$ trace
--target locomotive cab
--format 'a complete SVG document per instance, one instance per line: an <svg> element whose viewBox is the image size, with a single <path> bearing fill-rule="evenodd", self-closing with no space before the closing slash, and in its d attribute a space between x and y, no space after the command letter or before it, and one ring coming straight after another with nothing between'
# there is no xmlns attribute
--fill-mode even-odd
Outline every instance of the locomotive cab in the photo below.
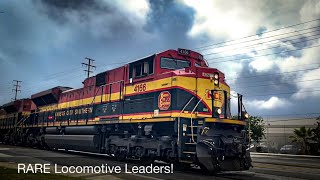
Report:
<svg viewBox="0 0 320 180"><path fill-rule="evenodd" d="M158 54L156 61L156 73L160 76L168 76L172 77L171 86L183 90L178 90L173 96L177 97L176 102L175 110L179 112L175 115L178 119L178 144L181 148L180 161L187 161L193 158L193 153L196 153L196 158L201 167L210 173L222 170L243 170L248 169L251 165L251 159L248 150L248 143L247 135L244 131L246 123L245 119L248 118L248 114L243 110L242 96L238 94L238 119L231 119L230 102L230 87L225 81L225 75L217 69L208 67L208 63L203 58L201 54L185 49L178 49L178 51L171 50ZM189 93L183 94L185 90ZM195 149L191 146L195 145Z"/></svg>

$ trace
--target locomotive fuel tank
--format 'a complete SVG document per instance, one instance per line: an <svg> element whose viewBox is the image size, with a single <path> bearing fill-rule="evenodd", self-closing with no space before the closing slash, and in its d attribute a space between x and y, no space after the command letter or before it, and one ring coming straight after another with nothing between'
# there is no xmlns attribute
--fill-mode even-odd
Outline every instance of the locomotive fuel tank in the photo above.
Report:
<svg viewBox="0 0 320 180"><path fill-rule="evenodd" d="M60 129L57 127L50 127L46 128L45 141L48 147L52 148L65 149L94 152L99 152L99 128L96 126L74 126L76 127L68 126L70 127L65 127Z"/></svg>
<svg viewBox="0 0 320 180"><path fill-rule="evenodd" d="M98 143L99 145L99 136L97 135L62 135L46 134L44 137L46 143L48 147L53 148L60 149L84 151L93 152L99 152Z"/></svg>
<svg viewBox="0 0 320 180"><path fill-rule="evenodd" d="M75 135L89 135L98 134L99 132L99 128L96 126L78 126L74 127L70 126L69 127L65 127L65 134L72 135L70 134Z"/></svg>

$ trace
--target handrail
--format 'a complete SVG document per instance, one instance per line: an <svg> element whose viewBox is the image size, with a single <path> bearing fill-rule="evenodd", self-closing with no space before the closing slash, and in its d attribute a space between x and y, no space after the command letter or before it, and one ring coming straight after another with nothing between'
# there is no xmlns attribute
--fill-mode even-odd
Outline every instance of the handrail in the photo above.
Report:
<svg viewBox="0 0 320 180"><path fill-rule="evenodd" d="M94 104L95 100L96 97L99 91L99 88L101 88L102 93L103 91L103 87L104 89L105 85L103 85L99 86L99 87L96 91L93 98L92 102L89 104L88 105L90 106ZM87 112L86 115L87 113L86 124L87 125L89 117L89 115ZM102 94L101 98L102 100L102 96L103 96ZM77 119L77 123L78 125L78 121Z"/></svg>
<svg viewBox="0 0 320 180"><path fill-rule="evenodd" d="M109 98L109 102L111 101L111 97L112 85L117 83L121 83L120 86L120 98L118 99L121 99L121 85L124 81L125 80L120 80L118 81L117 81L110 83L99 86L99 87L94 95L92 102L89 104L87 105L93 105L95 101L95 99L99 91L99 88L101 88L101 94L102 92L101 99L101 103L103 100L103 88L109 85L110 87ZM87 114L86 125L88 121L88 112Z"/></svg>
<svg viewBox="0 0 320 180"><path fill-rule="evenodd" d="M29 116L25 116L19 121L14 125L15 128L20 124L25 122L30 116L29 114Z"/></svg>
<svg viewBox="0 0 320 180"><path fill-rule="evenodd" d="M194 139L193 126L192 115L195 110L203 99L202 97L195 106L191 113L191 117L190 121L191 125L191 133L192 141L195 142Z"/></svg>
<svg viewBox="0 0 320 180"><path fill-rule="evenodd" d="M97 89L95 94L94 94L92 102L89 104L87 105L91 105L94 104L95 99L97 94L98 94L100 86L101 88L101 91L105 85L103 85L101 86L100 85L98 89ZM101 98L102 98L102 97L101 96Z"/></svg>
<svg viewBox="0 0 320 180"><path fill-rule="evenodd" d="M194 98L194 96L192 96L188 102L183 108L180 112L179 116L178 117L178 138L177 143L179 146L180 140L180 117L182 113L185 109L190 103Z"/></svg>

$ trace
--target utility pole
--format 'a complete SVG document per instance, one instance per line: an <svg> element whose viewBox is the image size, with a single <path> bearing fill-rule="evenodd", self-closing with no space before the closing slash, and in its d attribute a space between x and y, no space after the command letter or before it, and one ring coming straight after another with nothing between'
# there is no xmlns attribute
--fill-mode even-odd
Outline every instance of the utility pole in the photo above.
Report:
<svg viewBox="0 0 320 180"><path fill-rule="evenodd" d="M87 69L83 71L87 72L87 78L91 77L90 76L90 73L94 71L91 71L91 68L96 68L96 66L92 65L93 61L96 61L90 58L87 57L84 59L88 60L88 63L82 63L83 66L84 64L87 68Z"/></svg>
<svg viewBox="0 0 320 180"><path fill-rule="evenodd" d="M267 142L267 151L269 154L269 125L270 127L269 120L269 115L267 118L267 138L266 136Z"/></svg>
<svg viewBox="0 0 320 180"><path fill-rule="evenodd" d="M22 91L20 89L21 85L19 83L23 82L18 80L14 80L12 81L16 83L12 86L14 86L14 89L11 90L15 92L15 96L14 99L12 97L12 101L13 99L14 101L17 100L17 93Z"/></svg>

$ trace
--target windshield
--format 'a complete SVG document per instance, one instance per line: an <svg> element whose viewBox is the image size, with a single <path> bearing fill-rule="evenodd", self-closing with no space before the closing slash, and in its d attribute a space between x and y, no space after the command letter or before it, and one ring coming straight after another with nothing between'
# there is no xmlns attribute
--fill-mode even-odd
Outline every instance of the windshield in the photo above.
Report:
<svg viewBox="0 0 320 180"><path fill-rule="evenodd" d="M182 69L188 67L190 67L190 63L189 61L173 59L174 58L161 58L161 64L160 62L161 68L172 69L176 70L177 69Z"/></svg>

